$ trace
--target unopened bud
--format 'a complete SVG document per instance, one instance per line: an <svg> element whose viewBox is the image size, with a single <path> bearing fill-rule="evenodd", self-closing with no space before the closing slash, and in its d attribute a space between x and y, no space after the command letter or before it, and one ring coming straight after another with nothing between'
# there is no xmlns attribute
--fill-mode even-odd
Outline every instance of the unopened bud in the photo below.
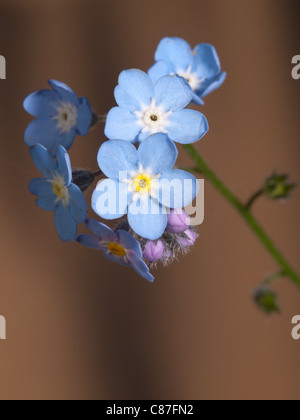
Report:
<svg viewBox="0 0 300 420"><path fill-rule="evenodd" d="M197 239L197 234L194 230L190 229L189 229L185 231L183 236L179 236L177 239L178 244L182 247L185 248L190 247L194 245Z"/></svg>
<svg viewBox="0 0 300 420"><path fill-rule="evenodd" d="M163 259L165 251L164 245L162 241L158 240L159 241L147 241L147 242L144 249L144 258L148 261L152 263L158 262L159 261Z"/></svg>
<svg viewBox="0 0 300 420"><path fill-rule="evenodd" d="M267 197L274 200L288 198L292 190L295 189L296 185L288 182L289 175L279 175L276 173L270 177L266 182L264 187L264 191Z"/></svg>
<svg viewBox="0 0 300 420"><path fill-rule="evenodd" d="M190 216L183 210L175 210L171 209L170 213L168 216L168 220L167 231L170 233L176 234L184 232L190 227Z"/></svg>
<svg viewBox="0 0 300 420"><path fill-rule="evenodd" d="M260 309L268 315L270 315L273 313L278 313L280 312L280 308L278 304L277 294L268 287L264 285L259 288L258 288L254 294L254 300Z"/></svg>
<svg viewBox="0 0 300 420"><path fill-rule="evenodd" d="M85 192L92 184L95 180L95 176L92 172L82 169L77 169L72 172L72 183L78 186L82 192Z"/></svg>

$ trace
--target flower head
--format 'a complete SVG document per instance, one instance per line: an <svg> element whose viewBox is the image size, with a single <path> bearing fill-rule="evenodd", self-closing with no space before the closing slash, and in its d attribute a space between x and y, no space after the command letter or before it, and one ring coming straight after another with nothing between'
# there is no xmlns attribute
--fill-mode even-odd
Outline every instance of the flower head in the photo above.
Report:
<svg viewBox="0 0 300 420"><path fill-rule="evenodd" d="M107 117L105 132L106 136L110 139L118 139L133 142L142 141L149 136L158 133L166 133L171 140L184 144L193 143L201 139L208 132L208 124L204 115L197 111L189 109L183 109L192 101L192 92L188 84L180 77L167 75L159 79L153 84L149 76L142 71L133 69L122 72L119 78L119 83L115 90L115 97L119 107L112 108Z"/></svg>
<svg viewBox="0 0 300 420"><path fill-rule="evenodd" d="M68 86L60 82L50 79L49 84L52 90L40 90L29 95L24 101L24 108L28 113L37 118L30 123L25 132L25 141L28 146L39 144L43 145L54 158L59 146L63 146L68 151L74 142L76 134L83 136L87 134L91 126L93 115L88 99L84 97L80 99Z"/></svg>
<svg viewBox="0 0 300 420"><path fill-rule="evenodd" d="M140 275L150 282L153 282L154 278L149 271L148 267L143 260L142 250L139 242L132 237L128 232L122 230L114 231L104 224L91 219L87 219L86 224L88 228L94 235L87 234L78 236L77 241L81 244L94 249L102 251L104 256L110 260L126 266L131 267Z"/></svg>
<svg viewBox="0 0 300 420"><path fill-rule="evenodd" d="M47 150L41 145L35 145L30 148L30 154L36 166L45 177L34 179L30 182L29 187L31 193L38 196L36 203L42 210L54 211L54 218L57 231L60 237L64 241L74 241L77 234L77 224L85 221L87 214L87 207L85 199L80 189L72 183L72 171L69 157L65 149L61 145L58 149L56 162L51 156Z"/></svg>
<svg viewBox="0 0 300 420"><path fill-rule="evenodd" d="M215 49L211 44L199 44L193 51L187 42L180 38L164 38L160 43L156 52L155 57L156 62L149 71L149 75L154 83L166 74L176 74L184 78L189 84L193 92L193 102L200 105L204 105L203 98L222 85L226 77L226 73L221 71L221 67L219 58Z"/></svg>
<svg viewBox="0 0 300 420"><path fill-rule="evenodd" d="M181 170L173 170L177 158L178 152L174 143L163 134L156 134L148 138L140 145L138 151L131 143L120 140L112 140L103 144L99 150L98 161L100 168L105 175L109 178L99 183L93 195L92 206L97 214L105 219L118 219L128 213L128 222L133 231L141 237L151 240L159 239L165 231L168 221L167 210L171 208L183 208L192 202L198 192L198 184L196 178L191 174Z"/></svg>

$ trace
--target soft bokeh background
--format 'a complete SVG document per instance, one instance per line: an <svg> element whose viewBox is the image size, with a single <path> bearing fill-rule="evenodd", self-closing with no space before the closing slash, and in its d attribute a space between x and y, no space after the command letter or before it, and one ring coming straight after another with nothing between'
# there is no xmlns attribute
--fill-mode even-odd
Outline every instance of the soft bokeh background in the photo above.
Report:
<svg viewBox="0 0 300 420"><path fill-rule="evenodd" d="M99 113L106 113L114 103L113 92L120 70L133 67L147 70L153 62L153 54L160 39L165 36L181 36L194 45L200 42L210 42L216 46L228 78L224 86L208 98L203 109L210 123L211 131L196 147L220 175L242 199L246 200L273 170L288 171L299 183L299 128L300 82L291 78L291 58L299 53L299 0L150 0L99 1L85 0L0 0L0 53L7 58L7 81L0 80L1 139L0 198L1 227L0 312L7 320L7 341L0 342L0 399L298 399L300 383L300 343L291 339L291 318L300 312L300 291L286 280L275 286L281 297L283 315L267 318L252 304L251 293L267 274L277 270L276 265L237 214L210 185L206 182L206 221L200 229L200 237L194 252L169 268L156 271L156 280L153 286L131 272L105 261L98 253L75 244L62 244L56 234L51 215L38 209L26 188L30 179L37 176L23 141L23 132L30 118L22 109L22 100L28 93L47 86L47 79L54 78L66 82L81 96L86 95ZM263 199L255 206L255 213L295 266L299 269L299 214L300 194L297 190L288 203L278 204ZM73 166L81 165L96 169L96 156L100 143L104 140L103 127L99 126L85 138L78 138L71 152ZM182 151L182 165L189 162Z"/></svg>

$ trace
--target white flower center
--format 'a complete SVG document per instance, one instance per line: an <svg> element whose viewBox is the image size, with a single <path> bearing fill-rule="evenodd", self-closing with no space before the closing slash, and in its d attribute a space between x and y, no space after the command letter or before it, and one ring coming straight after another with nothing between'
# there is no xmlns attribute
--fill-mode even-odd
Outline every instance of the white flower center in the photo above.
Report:
<svg viewBox="0 0 300 420"><path fill-rule="evenodd" d="M77 119L78 111L77 107L72 104L68 103L61 103L61 104L57 111L57 115L54 118L54 120L57 120L57 127L60 129L61 133L68 133L77 123Z"/></svg>
<svg viewBox="0 0 300 420"><path fill-rule="evenodd" d="M62 175L57 172L53 179L48 181L50 183L53 185L53 192L56 196L56 203L57 203L62 200L64 207L68 207L70 198L68 189L66 186L65 181Z"/></svg>
<svg viewBox="0 0 300 420"><path fill-rule="evenodd" d="M154 99L150 105L151 106L144 106L141 111L136 111L135 114L138 118L139 124L143 127L142 132L146 132L150 135L157 133L167 133L167 127L169 123L168 118L172 111L167 112L160 106L156 106Z"/></svg>
<svg viewBox="0 0 300 420"><path fill-rule="evenodd" d="M197 73L193 73L191 70L191 68L190 66L187 70L183 71L184 70L179 70L177 74L182 77L188 82L192 89L194 91L198 90L205 78L198 78L198 77Z"/></svg>

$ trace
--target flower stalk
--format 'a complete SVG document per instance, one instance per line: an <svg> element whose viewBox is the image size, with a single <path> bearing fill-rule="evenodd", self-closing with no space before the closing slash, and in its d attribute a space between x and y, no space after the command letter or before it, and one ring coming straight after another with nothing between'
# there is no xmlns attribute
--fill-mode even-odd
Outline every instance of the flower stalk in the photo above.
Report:
<svg viewBox="0 0 300 420"><path fill-rule="evenodd" d="M300 276L286 259L280 250L276 246L256 219L251 212L249 207L243 204L223 182L218 177L206 163L197 151L193 145L189 144L183 146L186 151L194 161L198 170L204 175L230 204L235 208L270 254L288 278L294 282L294 284L300 288Z"/></svg>

